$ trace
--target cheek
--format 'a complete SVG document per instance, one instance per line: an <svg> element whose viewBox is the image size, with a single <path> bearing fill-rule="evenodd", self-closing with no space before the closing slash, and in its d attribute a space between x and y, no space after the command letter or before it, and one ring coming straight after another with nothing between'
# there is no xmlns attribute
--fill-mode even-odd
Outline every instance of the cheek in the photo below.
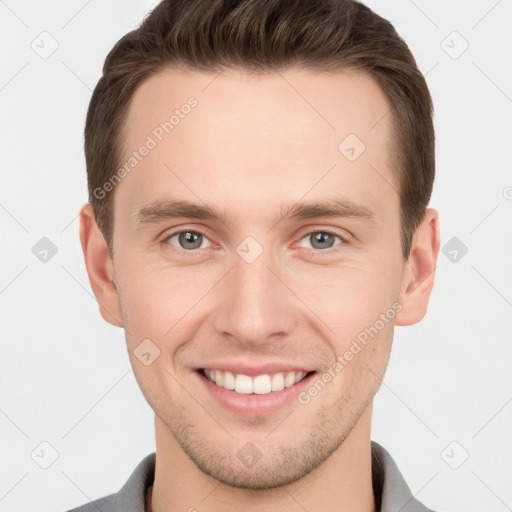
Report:
<svg viewBox="0 0 512 512"><path fill-rule="evenodd" d="M341 349L362 331L372 326L379 320L378 326L383 332L394 317L393 305L398 297L399 283L399 276L396 271L359 264L354 264L336 268L332 267L308 271L308 280L303 279L304 273L289 274L286 278L297 296L306 304L322 323L330 329L330 337L335 335L336 343ZM380 317L388 311L388 317L385 326L381 326Z"/></svg>
<svg viewBox="0 0 512 512"><path fill-rule="evenodd" d="M373 324L360 330L352 336L348 335L337 336L333 346L335 354L332 362L329 367L324 370L323 376L331 379L334 384L330 389L332 400L349 405L349 409L354 410L362 403L367 403L374 395L380 384L385 372L390 354L393 334L393 325L391 321L389 323Z"/></svg>
<svg viewBox="0 0 512 512"><path fill-rule="evenodd" d="M127 339L132 350L144 339L148 338L154 341L162 351L168 352L175 341L188 339L187 327L193 318L194 309L218 281L218 276L196 266L178 268L167 265L144 265L139 261L127 261L120 265L119 294L124 322L127 333Z"/></svg>
<svg viewBox="0 0 512 512"><path fill-rule="evenodd" d="M315 285L305 286L304 279L294 279L293 289L315 314L306 313L318 332L324 333L332 351L330 373L337 375L335 388L339 386L349 395L359 396L359 392L369 392L377 386L385 371L392 343L395 316L400 307L397 298L397 273L390 269L386 273L382 266L354 265L349 267L325 269L316 275L311 273L308 282Z"/></svg>

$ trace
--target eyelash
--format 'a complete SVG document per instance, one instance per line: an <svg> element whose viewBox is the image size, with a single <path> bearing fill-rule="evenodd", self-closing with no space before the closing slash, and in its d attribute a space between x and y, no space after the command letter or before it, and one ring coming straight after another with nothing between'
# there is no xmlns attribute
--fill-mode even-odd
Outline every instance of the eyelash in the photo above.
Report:
<svg viewBox="0 0 512 512"><path fill-rule="evenodd" d="M200 249L195 249L187 250L178 248L166 242L173 237L182 233L189 232L202 235L204 237L209 240L208 236L202 231L195 229L194 230L185 228L180 230L165 234L161 239L161 243L165 244L171 250L180 254L186 254L189 256L199 256L202 250ZM301 240L316 233L322 233L331 235L339 238L343 242L334 247L325 249L305 248L308 252L312 251L317 254L325 253L330 254L338 250L342 246L348 244L348 238L340 235L339 233L329 229L317 229L306 233L299 239Z"/></svg>

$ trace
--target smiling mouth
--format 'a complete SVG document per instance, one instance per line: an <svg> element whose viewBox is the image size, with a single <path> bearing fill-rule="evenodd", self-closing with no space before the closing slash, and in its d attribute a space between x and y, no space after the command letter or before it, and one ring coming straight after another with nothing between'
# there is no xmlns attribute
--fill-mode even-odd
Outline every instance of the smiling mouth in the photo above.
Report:
<svg viewBox="0 0 512 512"><path fill-rule="evenodd" d="M218 386L225 389L234 391L239 394L255 394L262 395L280 391L290 387L315 373L315 371L306 372L302 371L297 372L291 371L268 374L263 374L253 377L239 373L214 369L197 369L198 373Z"/></svg>

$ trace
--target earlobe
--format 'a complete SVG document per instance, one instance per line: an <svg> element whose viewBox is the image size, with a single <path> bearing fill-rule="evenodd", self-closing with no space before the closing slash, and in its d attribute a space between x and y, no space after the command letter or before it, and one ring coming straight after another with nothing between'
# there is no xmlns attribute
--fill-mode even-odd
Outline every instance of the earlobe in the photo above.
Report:
<svg viewBox="0 0 512 512"><path fill-rule="evenodd" d="M114 269L108 248L104 238L96 223L96 219L92 205L89 203L85 203L80 210L80 239L86 267L91 287L98 303L100 312L105 321L115 326L123 327L121 312L115 279Z"/></svg>
<svg viewBox="0 0 512 512"><path fill-rule="evenodd" d="M404 270L399 301L402 305L402 309L396 316L395 325L412 325L423 319L427 311L429 298L433 287L438 254L440 246L439 223L439 213L434 209L430 208L426 211L424 219L413 236L409 258Z"/></svg>

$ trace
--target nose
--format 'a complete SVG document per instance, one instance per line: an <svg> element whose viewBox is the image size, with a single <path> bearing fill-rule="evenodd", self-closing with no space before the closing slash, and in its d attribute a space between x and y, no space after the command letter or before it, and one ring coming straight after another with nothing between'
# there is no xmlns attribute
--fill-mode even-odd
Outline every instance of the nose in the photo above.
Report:
<svg viewBox="0 0 512 512"><path fill-rule="evenodd" d="M278 271L279 267L271 257L270 251L265 251L254 261L249 263L237 254L234 257L233 268L216 288L216 306L214 310L213 325L219 335L231 338L243 345L258 345L268 343L270 338L285 337L293 332L298 323L300 310L299 306L300 302L286 284Z"/></svg>

